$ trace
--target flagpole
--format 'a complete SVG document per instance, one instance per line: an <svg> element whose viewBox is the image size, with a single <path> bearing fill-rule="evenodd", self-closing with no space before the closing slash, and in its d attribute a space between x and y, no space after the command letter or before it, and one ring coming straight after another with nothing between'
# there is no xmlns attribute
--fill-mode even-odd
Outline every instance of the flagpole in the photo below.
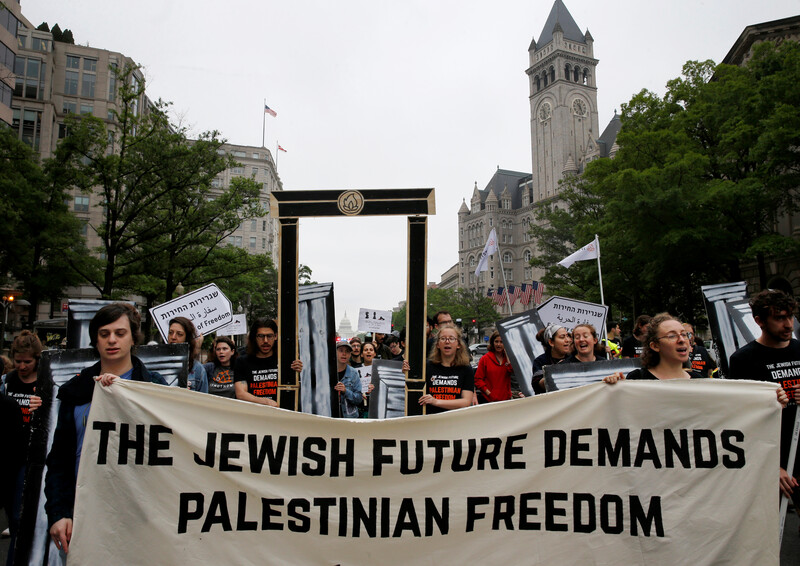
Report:
<svg viewBox="0 0 800 566"><path fill-rule="evenodd" d="M601 304L605 306L604 295L601 267L600 252L599 240L599 236L595 233L595 241L597 248L597 261L599 281L600 292L601 298ZM607 331L607 320L606 322L601 330L602 340L606 340L605 341L606 348L608 346Z"/></svg>
<svg viewBox="0 0 800 566"><path fill-rule="evenodd" d="M509 315L513 314L512 313L512 309L506 281L502 259L501 255L498 249L498 258L500 263L501 271L502 276L509 310Z"/></svg>
<svg viewBox="0 0 800 566"><path fill-rule="evenodd" d="M265 142L265 131L266 117L265 119L266 113L266 99L264 99L264 104L262 110L262 147L266 149Z"/></svg>
<svg viewBox="0 0 800 566"><path fill-rule="evenodd" d="M276 139L275 163L275 167L277 172L278 164L278 155L279 151L278 146L279 148L279 143Z"/></svg>

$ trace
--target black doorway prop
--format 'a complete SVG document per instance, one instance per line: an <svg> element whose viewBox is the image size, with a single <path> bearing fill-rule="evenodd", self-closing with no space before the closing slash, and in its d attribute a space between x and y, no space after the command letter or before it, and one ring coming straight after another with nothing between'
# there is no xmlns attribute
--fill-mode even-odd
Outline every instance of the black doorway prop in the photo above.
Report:
<svg viewBox="0 0 800 566"><path fill-rule="evenodd" d="M423 415L423 407L417 403L424 392L426 340L425 330L427 286L426 264L427 250L427 216L435 213L434 188L413 188L409 189L318 190L283 191L270 193L270 215L279 220L279 254L278 323L279 327L278 350L279 370L278 403L281 408L298 411L300 401L300 382L297 373L290 369L291 362L298 358L298 256L299 219L306 217L335 217L401 215L408 216L408 263L406 333L406 351L411 370L407 375L405 383L405 415Z"/></svg>

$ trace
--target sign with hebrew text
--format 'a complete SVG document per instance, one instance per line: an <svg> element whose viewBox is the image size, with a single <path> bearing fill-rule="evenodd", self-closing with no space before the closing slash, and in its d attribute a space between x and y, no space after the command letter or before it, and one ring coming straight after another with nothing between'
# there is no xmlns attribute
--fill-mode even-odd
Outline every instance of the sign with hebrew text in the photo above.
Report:
<svg viewBox="0 0 800 566"><path fill-rule="evenodd" d="M168 340L169 321L176 317L184 317L191 320L199 334L208 334L233 322L232 307L230 301L215 284L210 284L150 309L151 316L165 342Z"/></svg>

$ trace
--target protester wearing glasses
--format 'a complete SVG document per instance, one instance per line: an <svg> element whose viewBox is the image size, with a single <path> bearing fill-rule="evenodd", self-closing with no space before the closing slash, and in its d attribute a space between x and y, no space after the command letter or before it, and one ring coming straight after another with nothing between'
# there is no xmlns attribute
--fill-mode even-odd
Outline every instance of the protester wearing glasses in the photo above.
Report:
<svg viewBox="0 0 800 566"><path fill-rule="evenodd" d="M237 359L234 368L234 386L237 399L248 401L274 407L278 406L277 398L278 384L278 367L277 346L278 326L274 320L261 318L256 320L251 324L248 339L247 354ZM290 366L293 371L302 371L303 363L299 360L294 360Z"/></svg>
<svg viewBox="0 0 800 566"><path fill-rule="evenodd" d="M619 372L605 378L606 383L614 383L621 379L632 379L663 380L701 378L706 376L689 369L689 359L691 352L691 346L688 334L679 320L666 313L661 313L652 318L648 326L643 329L642 367L631 372L625 377Z"/></svg>
<svg viewBox="0 0 800 566"><path fill-rule="evenodd" d="M426 394L420 398L419 403L425 406L427 414L439 413L449 410L471 406L473 400L474 382L473 372L469 362L469 357L464 346L459 328L450 323L440 324L435 347L428 361L426 371Z"/></svg>

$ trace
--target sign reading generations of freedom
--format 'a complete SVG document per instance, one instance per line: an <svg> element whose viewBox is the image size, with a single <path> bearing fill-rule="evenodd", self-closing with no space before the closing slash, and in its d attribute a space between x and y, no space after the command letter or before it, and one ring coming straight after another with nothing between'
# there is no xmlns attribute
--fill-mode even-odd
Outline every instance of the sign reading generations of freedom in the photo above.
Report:
<svg viewBox="0 0 800 566"><path fill-rule="evenodd" d="M526 399L478 406L442 414L375 421L329 419L157 385L119 380L106 388L96 386L80 464L70 564L280 563L285 564L555 564L564 562L602 564L778 564L776 476L780 411L773 384L710 380L597 384Z"/></svg>
<svg viewBox="0 0 800 566"><path fill-rule="evenodd" d="M210 284L150 309L151 316L165 342L168 340L169 320L176 317L185 317L192 321L198 333L208 334L230 323L233 319L230 301L219 289L215 284Z"/></svg>
<svg viewBox="0 0 800 566"><path fill-rule="evenodd" d="M553 296L537 308L538 313L544 324L556 324L571 329L580 324L592 324L599 335L603 334L608 309L606 305L597 304L579 300Z"/></svg>
<svg viewBox="0 0 800 566"><path fill-rule="evenodd" d="M247 331L246 314L234 314L230 323L216 330L216 335L227 336L246 335Z"/></svg>
<svg viewBox="0 0 800 566"><path fill-rule="evenodd" d="M387 334L391 332L391 325L392 315L391 311L361 308L359 312L359 316L357 330L365 332L380 333Z"/></svg>

